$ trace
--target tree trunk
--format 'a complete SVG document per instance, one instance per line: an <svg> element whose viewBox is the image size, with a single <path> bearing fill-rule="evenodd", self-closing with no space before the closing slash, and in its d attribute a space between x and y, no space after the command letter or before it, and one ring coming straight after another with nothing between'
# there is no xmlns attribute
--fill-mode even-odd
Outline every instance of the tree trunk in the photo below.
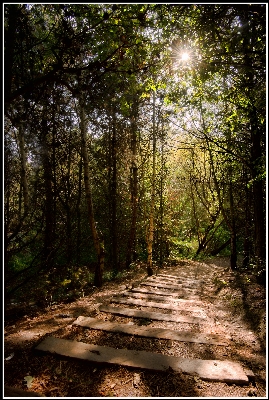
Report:
<svg viewBox="0 0 269 400"><path fill-rule="evenodd" d="M28 212L29 206L29 194L27 177L26 172L26 153L25 148L24 133L23 126L21 123L18 130L19 132L19 148L20 152L21 170L21 184L23 191L23 209L24 209L23 213L24 215Z"/></svg>
<svg viewBox="0 0 269 400"><path fill-rule="evenodd" d="M247 185L249 178L246 170L244 168L243 174L244 178L245 190L245 195L244 206L245 214L244 233L243 262L242 264L243 268L247 268L249 265L251 253L251 225L252 227L251 218L251 201L250 190Z"/></svg>
<svg viewBox="0 0 269 400"><path fill-rule="evenodd" d="M118 268L118 242L117 238L118 234L117 223L117 140L116 123L116 119L115 110L113 109L112 135L111 142L111 154L112 158L111 162L112 172L110 185L111 185L110 189L111 195L111 229L110 227L112 246L112 268L115 273Z"/></svg>
<svg viewBox="0 0 269 400"><path fill-rule="evenodd" d="M47 140L48 130L47 121L43 118L43 125L41 135L42 144L43 166L45 193L45 221L44 244L44 250L43 254L44 260L44 265L46 269L52 270L54 263L54 224L54 220L55 216L53 211L54 209L53 190L52 179L53 181L52 172L52 167L50 157L50 153L48 139Z"/></svg>
<svg viewBox="0 0 269 400"><path fill-rule="evenodd" d="M161 168L160 189L160 206L159 210L160 214L160 243L159 264L159 268L162 268L163 264L164 257L164 253L163 249L164 245L164 202L163 197L164 177L164 170L165 166L164 155L164 145L162 141L161 152ZM163 126L162 128L162 135L163 133Z"/></svg>
<svg viewBox="0 0 269 400"><path fill-rule="evenodd" d="M131 263L136 260L136 230L137 216L138 194L138 179L137 156L137 127L136 123L137 113L137 108L135 103L133 106L134 109L131 118L131 172L130 170L131 177L130 181L131 181L130 185L131 199L131 222L129 238L127 251L126 258L126 267L128 268Z"/></svg>
<svg viewBox="0 0 269 400"><path fill-rule="evenodd" d="M152 176L151 197L150 206L149 225L147 239L147 251L148 255L147 260L147 271L149 276L153 275L153 266L152 253L153 249L154 229L154 219L155 197L155 190L156 168L156 143L155 120L155 93L153 90L153 128L152 133L153 131L153 137L152 142L153 140L152 157Z"/></svg>
<svg viewBox="0 0 269 400"><path fill-rule="evenodd" d="M237 239L236 228L235 217L234 200L232 182L230 181L229 185L230 205L230 212L231 220L230 224L231 228L231 256L230 261L231 269L234 270L237 268ZM230 175L230 180L232 177L232 172Z"/></svg>
<svg viewBox="0 0 269 400"><path fill-rule="evenodd" d="M81 213L80 206L81 202L82 182L82 166L83 162L80 158L79 165L78 185L77 203L76 206L76 211L77 219L76 217L77 225L77 229L76 256L76 260L78 265L80 264L81 260Z"/></svg>
<svg viewBox="0 0 269 400"><path fill-rule="evenodd" d="M210 164L214 183L217 194L220 209L222 213L224 220L228 227L230 232L231 250L230 263L231 269L237 268L237 261L236 238L236 232L234 212L233 198L231 182L229 184L229 193L230 211L229 216L223 205L223 200L221 197L220 189L216 174L215 169L212 153L208 140L206 140L208 148L210 159ZM229 179L230 177L230 170L229 172Z"/></svg>
<svg viewBox="0 0 269 400"><path fill-rule="evenodd" d="M229 245L231 244L231 238L229 238L226 242L216 249L212 250L210 253L211 256L216 256L218 254Z"/></svg>
<svg viewBox="0 0 269 400"><path fill-rule="evenodd" d="M4 67L5 83L4 87L5 95L5 108L7 108L8 101L11 96L12 88L12 77L14 69L14 52L15 46L16 32L18 21L20 10L19 12L20 5L16 4L8 4L8 12L9 14L8 27L7 31L5 35L5 58Z"/></svg>
<svg viewBox="0 0 269 400"><path fill-rule="evenodd" d="M190 173L189 179L190 185L190 191L192 206L193 218L194 218L197 236L198 242L198 248L196 254L197 257L198 255L203 248L203 243L202 238L200 234L200 228L199 219L196 211L196 207L194 194L193 189L194 178L193 178ZM194 165L194 157L193 159L193 167Z"/></svg>
<svg viewBox="0 0 269 400"><path fill-rule="evenodd" d="M265 218L265 196L264 183L262 177L260 176L263 169L262 152L262 135L265 135L265 131L262 131L258 121L257 110L255 106L256 99L255 94L257 90L255 87L257 83L252 63L252 59L249 55L253 53L253 43L255 41L257 34L255 31L256 28L249 17L249 11L248 8L243 11L242 17L244 33L243 37L245 54L244 55L244 63L246 66L246 82L245 93L249 100L247 110L249 121L251 141L251 171L253 183L253 193L255 238L254 241L255 248L254 249L256 258L258 263L265 261L266 255L266 241Z"/></svg>
<svg viewBox="0 0 269 400"><path fill-rule="evenodd" d="M80 117L81 145L81 149L83 162L84 179L86 199L88 211L89 224L90 226L95 249L97 254L97 262L95 272L94 282L95 286L100 287L102 286L103 279L104 263L105 257L104 246L104 242L101 238L101 233L97 229L94 214L91 188L90 181L89 165L87 145L87 137L86 122L84 104L83 94L82 93L79 99Z"/></svg>

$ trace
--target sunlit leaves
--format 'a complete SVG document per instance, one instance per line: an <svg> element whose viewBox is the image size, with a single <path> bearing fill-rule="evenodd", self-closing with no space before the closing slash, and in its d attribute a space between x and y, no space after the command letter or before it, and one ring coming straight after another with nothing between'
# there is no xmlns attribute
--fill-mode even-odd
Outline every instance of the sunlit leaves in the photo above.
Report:
<svg viewBox="0 0 269 400"><path fill-rule="evenodd" d="M32 386L32 385L35 378L31 376L27 375L29 376L25 376L24 379L26 382L27 387L29 390Z"/></svg>
<svg viewBox="0 0 269 400"><path fill-rule="evenodd" d="M156 124L157 146L156 150L157 192L155 211L161 213L161 194L165 213L162 222L175 243L182 245L182 239L195 240L204 236L222 204L228 216L230 204L227 189L232 184L235 204L240 213L240 226L244 225L242 202L246 185L253 188L264 179L266 87L265 82L265 29L262 5L254 12L249 4L241 8L231 4L173 4L39 4L15 5L19 18L14 27L14 41L4 45L10 67L6 76L12 90L7 102L11 126L23 122L26 133L26 145L29 152L29 176L36 219L32 225L27 221L29 229L43 233L46 202L44 183L50 188L50 195L55 208L53 212L57 246L61 247L60 240L66 241L65 248L74 250L75 244L68 245L67 230L77 236L76 253L83 258L92 257L88 244L90 235L85 226L85 208L81 200L83 196L81 149L78 131L77 98L83 91L87 118L87 148L89 152L94 204L97 210L97 219L109 244L111 239L108 223L111 219L111 181L114 170L117 174L117 222L120 227L119 237L123 249L127 248L126 238L131 216L132 179L137 179L139 215L137 221L138 238L142 243L145 236L145 217L149 211L152 169L153 93L156 99ZM5 141L7 199L6 206L10 233L14 230L21 205L21 191L19 158L11 127L7 127ZM188 50L190 57L187 67L182 59L176 66L172 63L170 46L174 44L177 55ZM44 140L52 177L46 181L42 163ZM11 5L5 5L5 30L12 34ZM260 134L260 155L254 157L254 140ZM227 227L217 228L216 236L226 239ZM13 247L15 251L24 240L18 235ZM43 240L41 234L37 241L41 249ZM215 223L222 223L218 215ZM61 282L70 278L62 276ZM217 182L213 183L213 171ZM130 173L136 168L137 175ZM220 193L218 198L216 185Z"/></svg>

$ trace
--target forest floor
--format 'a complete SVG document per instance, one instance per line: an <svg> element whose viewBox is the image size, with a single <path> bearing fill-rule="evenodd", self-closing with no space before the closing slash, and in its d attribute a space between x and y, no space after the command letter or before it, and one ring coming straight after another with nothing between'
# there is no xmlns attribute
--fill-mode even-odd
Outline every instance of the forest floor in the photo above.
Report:
<svg viewBox="0 0 269 400"><path fill-rule="evenodd" d="M149 338L85 328L72 323L80 316L88 316L113 322L137 324L137 318L117 316L99 311L99 306L111 303L112 297L122 292L133 283L138 283L147 277L146 268L142 265L133 270L128 279L106 282L101 289L97 289L89 296L81 298L69 304L55 304L45 309L38 309L29 306L22 317L5 321L4 334L4 385L37 392L47 397L132 397L186 397L190 398L207 397L223 398L228 397L259 397L266 398L266 325L266 289L255 281L254 276L246 272L234 272L229 269L229 260L220 257L204 262L182 260L159 269L157 273L181 276L195 276L201 283L199 299L203 302L198 306L205 311L207 318L204 328L204 332L230 336L232 340L225 346L183 342L171 340ZM37 352L35 348L45 337L51 336L104 346L148 351L185 358L198 358L206 360L226 360L238 362L245 368L252 371L255 377L246 385L242 385L205 381L196 376L180 373L176 373L172 370L161 372L115 365L105 365L72 358L68 358L53 354ZM160 321L143 321L151 327L198 332L199 328L195 324ZM144 311L147 307L133 306Z"/></svg>

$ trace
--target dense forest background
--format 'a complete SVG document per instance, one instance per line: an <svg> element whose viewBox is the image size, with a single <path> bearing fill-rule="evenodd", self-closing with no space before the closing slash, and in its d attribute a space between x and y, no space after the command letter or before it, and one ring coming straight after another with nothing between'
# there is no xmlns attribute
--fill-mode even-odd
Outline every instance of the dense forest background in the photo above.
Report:
<svg viewBox="0 0 269 400"><path fill-rule="evenodd" d="M129 271L142 261L151 275L154 268L174 259L224 255L230 255L232 269L248 268L253 270L258 279L265 279L266 237L265 175L266 159L266 4L242 4L4 4L4 279L6 302L14 298L49 302L85 294L93 284L99 288L105 279L112 279Z"/></svg>

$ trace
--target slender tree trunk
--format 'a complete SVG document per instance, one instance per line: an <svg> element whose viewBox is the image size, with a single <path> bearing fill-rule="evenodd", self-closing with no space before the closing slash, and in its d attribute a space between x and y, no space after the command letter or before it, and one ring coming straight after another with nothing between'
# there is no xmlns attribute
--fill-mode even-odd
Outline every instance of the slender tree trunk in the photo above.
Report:
<svg viewBox="0 0 269 400"><path fill-rule="evenodd" d="M48 130L46 121L44 118L43 123L42 140L43 162L44 177L45 193L45 233L44 240L44 258L45 268L52 269L54 263L53 259L54 239L54 224L53 201L52 173L52 168L50 158L49 149L49 145L47 139Z"/></svg>
<svg viewBox="0 0 269 400"><path fill-rule="evenodd" d="M261 148L261 133L258 127L257 117L256 112L255 105L250 112L251 135L252 147L251 152L251 156L253 187L254 220L255 234L255 254L258 263L263 262L266 257L266 244L265 221L265 213L263 180L260 176L261 164L262 153Z"/></svg>
<svg viewBox="0 0 269 400"><path fill-rule="evenodd" d="M88 210L88 216L95 249L97 254L97 262L95 272L94 282L95 286L100 287L102 286L103 279L104 263L105 257L104 246L104 242L101 237L101 233L97 229L94 214L91 188L90 181L89 165L87 145L87 136L86 123L83 94L82 93L79 99L80 113L80 120L81 142L81 148L83 163L84 179L86 198Z"/></svg>
<svg viewBox="0 0 269 400"><path fill-rule="evenodd" d="M118 251L117 228L117 142L116 121L115 110L113 110L112 136L111 144L112 155L112 159L111 194L111 228L112 250L112 265L113 271L117 272L118 266Z"/></svg>
<svg viewBox="0 0 269 400"><path fill-rule="evenodd" d="M232 183L230 180L229 187L230 203L230 207L231 223L230 221L231 229L231 255L230 257L231 269L234 270L237 268L237 237L236 228L235 217L234 200Z"/></svg>
<svg viewBox="0 0 269 400"><path fill-rule="evenodd" d="M5 60L4 64L5 84L4 86L5 90L5 107L6 109L12 90L12 77L13 73L14 55L15 44L16 34L17 25L20 11L19 12L20 4L8 4L8 10L9 16L7 33L5 35Z"/></svg>
<svg viewBox="0 0 269 400"><path fill-rule="evenodd" d="M189 178L190 186L190 190L192 205L192 209L193 215L195 222L197 236L198 242L198 249L196 253L196 257L198 255L203 248L202 239L200 233L200 228L199 219L197 215L195 201L193 189L193 180L194 178L190 174L190 180ZM194 161L193 164L194 166Z"/></svg>
<svg viewBox="0 0 269 400"><path fill-rule="evenodd" d="M83 165L82 159L80 159L79 164L78 186L78 191L76 208L77 222L77 235L76 252L76 256L77 264L80 265L81 259L81 213L80 208L81 202L82 182L82 163Z"/></svg>
<svg viewBox="0 0 269 400"><path fill-rule="evenodd" d="M164 245L164 205L163 196L164 176L164 168L165 164L164 159L164 146L162 141L161 152L161 169L160 190L160 210L159 208L160 214L160 244L159 263L160 263L159 268L162 268L163 265L164 255L163 249ZM163 127L162 129L162 134L163 132Z"/></svg>
<svg viewBox="0 0 269 400"><path fill-rule="evenodd" d="M131 197L131 223L127 253L126 258L126 267L128 268L131 262L135 261L136 257L136 230L137 216L138 194L138 179L137 156L137 136L136 113L136 105L134 105L134 114L131 119L131 158L132 156L131 165L131 177L130 181L131 181L130 187Z"/></svg>
<svg viewBox="0 0 269 400"><path fill-rule="evenodd" d="M71 135L69 135L68 142L68 150L67 171L67 179L66 186L67 184L66 192L67 190L66 199L66 236L67 250L66 248L67 261L68 265L71 265L73 256L73 248L72 231L71 210L71 206L70 202L71 196L71 187L70 183L71 165Z"/></svg>
<svg viewBox="0 0 269 400"><path fill-rule="evenodd" d="M152 129L153 135L153 140L152 138L153 143L152 154L152 179L150 208L149 223L148 233L147 240L147 251L148 255L147 262L147 271L149 276L153 275L153 265L152 254L153 250L154 228L154 223L155 195L155 191L156 169L156 143L155 120L155 92L153 92L153 131Z"/></svg>
<svg viewBox="0 0 269 400"><path fill-rule="evenodd" d="M229 238L226 242L219 247L211 251L210 254L212 256L216 256L221 251L231 244L231 239Z"/></svg>
<svg viewBox="0 0 269 400"><path fill-rule="evenodd" d="M24 133L23 126L21 123L18 130L19 132L19 148L20 152L21 170L21 184L23 192L23 206L24 210L23 214L27 214L29 207L29 194L27 177L26 170L26 160L27 158L25 148Z"/></svg>
<svg viewBox="0 0 269 400"><path fill-rule="evenodd" d="M243 260L243 267L246 268L249 266L251 251L251 239L250 241L251 235L251 207L250 194L250 190L247 185L248 180L248 176L245 170L244 171L245 195L244 207L245 211L245 215L244 234L244 239Z"/></svg>
<svg viewBox="0 0 269 400"><path fill-rule="evenodd" d="M210 159L210 164L214 183L217 194L220 209L222 213L224 220L228 227L230 232L231 255L230 260L231 269L238 268L236 263L237 259L236 240L236 232L235 227L234 210L231 183L229 187L230 203L230 218L228 215L223 205L223 200L221 197L220 189L216 174L215 169L212 153L210 146L207 139L207 143Z"/></svg>
<svg viewBox="0 0 269 400"><path fill-rule="evenodd" d="M209 236L210 232L214 229L216 221L218 215L217 214L215 219L214 217L211 223L211 224L206 227L205 232L201 238L200 236L198 248L195 255L196 257L201 253L199 252L203 251L211 240L213 235Z"/></svg>

